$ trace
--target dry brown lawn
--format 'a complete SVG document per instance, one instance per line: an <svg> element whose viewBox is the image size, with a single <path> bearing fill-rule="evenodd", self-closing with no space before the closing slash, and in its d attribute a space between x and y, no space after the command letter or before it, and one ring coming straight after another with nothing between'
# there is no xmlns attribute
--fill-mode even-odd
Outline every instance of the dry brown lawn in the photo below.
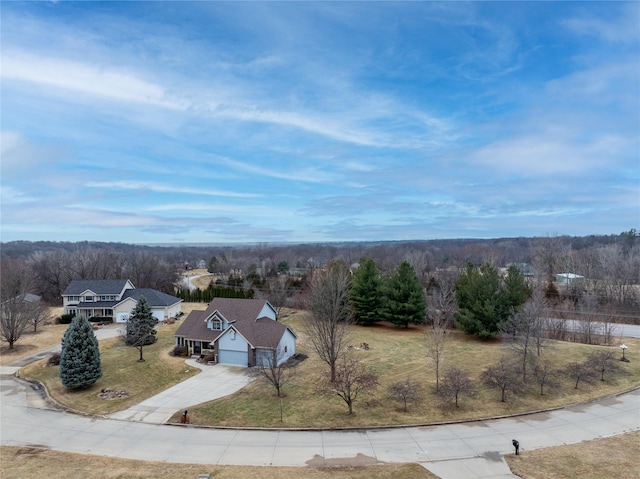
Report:
<svg viewBox="0 0 640 479"><path fill-rule="evenodd" d="M635 479L640 477L640 466L638 462L638 451L640 451L640 431L609 438L594 440L572 445L521 452L519 456L512 455L505 457L513 473L525 479L601 479L605 478L618 479Z"/></svg>
<svg viewBox="0 0 640 479"><path fill-rule="evenodd" d="M302 312L283 317L282 322L291 326L299 335L297 350L310 356L299 365L297 377L284 387L283 422L280 421L280 400L276 397L272 386L257 381L232 396L190 409L191 419L194 424L226 426L299 427L310 426L324 428L433 423L500 416L556 407L590 400L629 389L640 384L640 360L637 360L640 341L624 339L635 356L630 363L621 363L625 373L606 377L606 381L580 385L577 391L568 379L562 379L560 387L545 392L543 397L532 384L527 393L517 397L509 395L506 403L501 403L499 390L480 388L475 398L461 397L460 407L456 408L437 399L433 393L435 389L435 377L433 365L426 355L424 328L398 329L392 326L381 324L369 328L353 327L351 344L369 343L369 351L356 350L352 352L379 374L380 385L375 392L358 398L354 405L354 415L348 415L346 405L339 397L316 394L316 385L327 366L316 357L303 333L301 322ZM481 341L454 331L446 350L443 369L454 365L465 369L476 382L482 371L510 349L496 341ZM545 354L555 365L563 365L572 360L583 360L591 352L604 347L561 342L553 342ZM389 399L387 392L388 385L408 378L422 384L422 403L410 405L408 412L403 411L401 404ZM608 347L618 354L620 348Z"/></svg>
<svg viewBox="0 0 640 479"><path fill-rule="evenodd" d="M160 462L148 462L59 452L31 447L0 447L0 476L4 479L33 479L45 477L49 479L155 479L160 478L183 479L194 479L201 473L210 473L212 478L225 479L251 478L256 479L394 479L437 479L437 477L417 464L399 464L374 466L317 468L313 467L262 467L179 464Z"/></svg>
<svg viewBox="0 0 640 479"><path fill-rule="evenodd" d="M354 405L355 414L348 416L346 405L339 397L317 394L316 385L326 366L312 352L302 327L302 313L288 310L282 320L299 333L298 351L310 356L297 367L297 377L284 387L283 422L280 421L280 402L271 386L256 382L231 396L190 409L192 424L219 426L304 427L326 428L435 423L498 416L556 407L590 400L632 388L640 384L640 340L625 339L631 363L620 363L625 372L591 384L583 384L576 390L568 379L563 379L560 387L548 391L541 397L533 386L523 395L516 397L509 395L507 403L501 403L498 391L481 387L475 397L461 397L459 409L438 400L434 394L435 378L432 362L426 357L424 328L399 329L383 324L367 328L353 326L351 344L369 343L369 351L352 351L379 374L381 384L374 393L361 396ZM185 366L183 360L169 355L173 345L173 333L180 323L159 326L159 342L145 349L146 363L137 363L137 350L123 345L114 339L100 342L104 376L93 388L78 392L67 391L60 383L57 368L44 368L44 361L22 369L22 375L41 380L55 399L72 408L96 414L104 414L124 409L198 372ZM455 365L468 371L471 377L477 380L482 371L508 349L497 341L480 341L453 331L445 355L442 369ZM388 384L410 377L422 385L422 402L410 405L408 412L403 411L401 404L390 399L387 394ZM591 352L605 347L559 342L554 342L544 354L557 365L565 364L570 360L584 359ZM66 326L52 325L32 337L30 352L58 343ZM127 390L131 394L128 399L107 401L97 398L97 392L104 387ZM184 303L185 317L192 309L204 309L204 304ZM619 347L608 347L618 353Z"/></svg>
<svg viewBox="0 0 640 479"><path fill-rule="evenodd" d="M51 320L46 324L38 326L38 330L35 334L29 327L14 345L14 349L9 349L8 344L4 342L1 343L0 350L0 365L6 365L14 361L47 348L56 344L60 344L63 335L68 325L55 324L55 319L59 317L62 313L62 307L54 307L49 309Z"/></svg>

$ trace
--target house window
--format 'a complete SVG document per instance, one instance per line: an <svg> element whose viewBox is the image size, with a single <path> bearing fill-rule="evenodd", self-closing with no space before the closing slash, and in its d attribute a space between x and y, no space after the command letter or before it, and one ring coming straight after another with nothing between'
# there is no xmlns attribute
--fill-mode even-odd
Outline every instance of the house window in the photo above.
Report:
<svg viewBox="0 0 640 479"><path fill-rule="evenodd" d="M284 350L285 354L288 350L288 346L286 345L285 345Z"/></svg>
<svg viewBox="0 0 640 479"><path fill-rule="evenodd" d="M85 302L93 302L94 300L94 296L85 296L84 298Z"/></svg>
<svg viewBox="0 0 640 479"><path fill-rule="evenodd" d="M221 330L221 322L216 320L215 320L213 321L212 322L212 329L215 330Z"/></svg>

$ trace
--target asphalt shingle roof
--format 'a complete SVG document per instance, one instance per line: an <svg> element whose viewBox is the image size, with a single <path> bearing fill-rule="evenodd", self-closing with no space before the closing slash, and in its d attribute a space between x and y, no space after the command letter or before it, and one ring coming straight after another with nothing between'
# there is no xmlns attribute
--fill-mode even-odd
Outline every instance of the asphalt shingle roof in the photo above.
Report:
<svg viewBox="0 0 640 479"><path fill-rule="evenodd" d="M141 288L137 289L130 289L126 290L122 297L122 301L128 298L131 298L137 301L143 295L151 307L164 306L171 306L181 301L181 299L153 289L145 288Z"/></svg>
<svg viewBox="0 0 640 479"><path fill-rule="evenodd" d="M116 280L72 280L63 293L63 295L79 295L88 290L93 292L98 295L116 295L121 293L128 280L126 279L120 279Z"/></svg>
<svg viewBox="0 0 640 479"><path fill-rule="evenodd" d="M214 331L207 328L205 319L217 311L229 321L242 336L254 347L261 347L272 348L276 346L282 337L287 327L280 323L267 317L258 317L264 306L268 302L264 300L252 299L215 298L204 311L193 310L176 331L175 335L186 339L211 342L225 331Z"/></svg>

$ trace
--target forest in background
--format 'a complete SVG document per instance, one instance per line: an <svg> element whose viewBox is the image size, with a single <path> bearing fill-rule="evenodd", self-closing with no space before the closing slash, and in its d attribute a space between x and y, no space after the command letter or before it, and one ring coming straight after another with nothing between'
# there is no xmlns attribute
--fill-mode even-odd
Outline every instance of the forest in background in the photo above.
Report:
<svg viewBox="0 0 640 479"><path fill-rule="evenodd" d="M403 261L409 261L426 290L441 289L445 283L455 281L456 273L470 263L477 266L486 263L500 269L512 263L519 264L534 287L544 289L554 282L556 273L571 273L586 277L585 282L563 288L559 293L575 308L620 316L624 322L638 322L640 273L640 233L633 229L616 235L594 235L581 237L555 236L528 238L467 239L289 244L260 243L236 245L141 245L122 243L84 242L41 242L19 241L0 243L0 255L3 261L26 263L34 276L34 292L53 305L61 302L61 294L72 279L106 279L129 278L137 288L148 287L175 294L180 273L203 266L224 279L217 282L245 288L252 287L268 296L278 278L295 276L299 290L301 279L317 268L321 268L333 261L340 261L351 267L365 257L374 260L382 275L389 274Z"/></svg>

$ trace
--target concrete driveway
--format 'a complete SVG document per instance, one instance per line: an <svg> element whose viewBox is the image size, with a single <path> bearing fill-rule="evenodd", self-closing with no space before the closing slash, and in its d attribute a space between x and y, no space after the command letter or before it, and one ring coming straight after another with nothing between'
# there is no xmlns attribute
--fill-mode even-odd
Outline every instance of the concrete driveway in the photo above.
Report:
<svg viewBox="0 0 640 479"><path fill-rule="evenodd" d="M234 393L254 380L249 374L248 368L221 364L213 365L202 365L191 359L187 359L185 368L197 368L202 370L200 373L164 391L125 410L110 414L109 417L116 419L161 424L167 421L175 412L187 409L192 406L217 399Z"/></svg>

